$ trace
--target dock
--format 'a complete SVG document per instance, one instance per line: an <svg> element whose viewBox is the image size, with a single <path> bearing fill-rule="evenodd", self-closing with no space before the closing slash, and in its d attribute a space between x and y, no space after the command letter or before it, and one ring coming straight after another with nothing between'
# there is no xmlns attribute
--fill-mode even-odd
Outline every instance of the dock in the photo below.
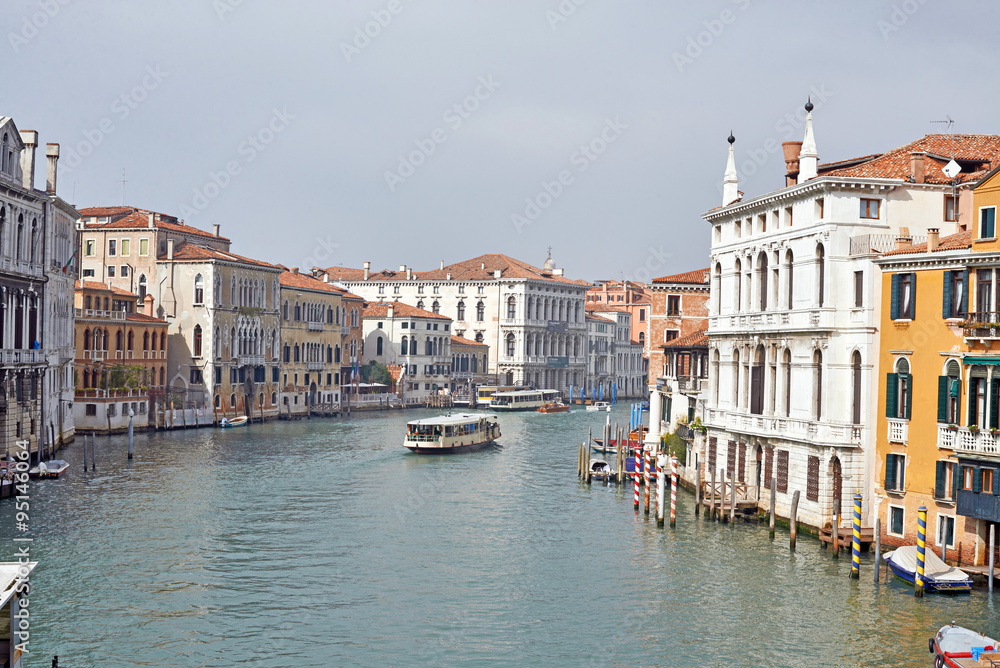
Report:
<svg viewBox="0 0 1000 668"><path fill-rule="evenodd" d="M853 538L853 529L850 527L840 527L838 533L838 543L839 551L843 552L851 550ZM875 541L874 536L874 529L871 527L862 527L860 532L861 546L861 552L869 552ZM833 532L831 527L825 527L819 531L819 539L825 550L828 547L832 547L833 537Z"/></svg>

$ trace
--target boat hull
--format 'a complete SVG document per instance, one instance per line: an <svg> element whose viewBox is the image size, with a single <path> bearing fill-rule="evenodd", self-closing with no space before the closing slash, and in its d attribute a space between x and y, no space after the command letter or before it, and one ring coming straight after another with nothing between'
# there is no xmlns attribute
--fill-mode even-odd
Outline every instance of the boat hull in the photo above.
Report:
<svg viewBox="0 0 1000 668"><path fill-rule="evenodd" d="M232 428L241 427L246 425L249 420L245 417L236 418L225 423L220 422L219 427L222 428Z"/></svg>
<svg viewBox="0 0 1000 668"><path fill-rule="evenodd" d="M951 593L967 593L971 592L971 580L955 582L950 582L940 581L925 577L924 591L928 592ZM915 585L915 573L898 565L889 558L886 562L894 576L906 582L911 585Z"/></svg>
<svg viewBox="0 0 1000 668"><path fill-rule="evenodd" d="M495 444L496 440L491 440L485 442L443 447L429 447L425 445L413 445L403 444L407 449L416 454L454 454L479 450L486 448Z"/></svg>

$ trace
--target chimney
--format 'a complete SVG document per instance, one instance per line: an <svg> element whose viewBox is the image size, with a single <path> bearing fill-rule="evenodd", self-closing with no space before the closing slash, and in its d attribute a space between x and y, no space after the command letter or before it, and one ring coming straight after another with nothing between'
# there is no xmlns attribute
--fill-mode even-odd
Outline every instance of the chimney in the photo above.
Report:
<svg viewBox="0 0 1000 668"><path fill-rule="evenodd" d="M174 239L167 239L167 260L172 261L174 256Z"/></svg>
<svg viewBox="0 0 1000 668"><path fill-rule="evenodd" d="M485 262L482 262L481 265L481 270L485 270Z"/></svg>
<svg viewBox="0 0 1000 668"><path fill-rule="evenodd" d="M155 227L155 215L153 212L149 212L147 222L147 228L152 229Z"/></svg>
<svg viewBox="0 0 1000 668"><path fill-rule="evenodd" d="M801 150L803 142L799 141L782 142L782 146L786 168L786 187L796 184L796 180L799 170L799 154Z"/></svg>
<svg viewBox="0 0 1000 668"><path fill-rule="evenodd" d="M451 272L447 272L446 276L446 280L450 281L452 279L452 275Z"/></svg>
<svg viewBox="0 0 1000 668"><path fill-rule="evenodd" d="M390 303L387 308L387 319L392 320L394 316L394 307L392 303Z"/></svg>
<svg viewBox="0 0 1000 668"><path fill-rule="evenodd" d="M34 190L35 151L38 144L38 133L31 130L25 130L20 132L20 137L25 146L21 154L22 184L25 189Z"/></svg>
<svg viewBox="0 0 1000 668"><path fill-rule="evenodd" d="M412 268L407 267L409 268L406 269L406 274L407 280L411 280L412 278Z"/></svg>
<svg viewBox="0 0 1000 668"><path fill-rule="evenodd" d="M443 270L445 265L444 262L443 258L440 262L440 269Z"/></svg>
<svg viewBox="0 0 1000 668"><path fill-rule="evenodd" d="M564 270L561 268L554 268L552 272L554 276L558 276L560 277L564 275Z"/></svg>
<svg viewBox="0 0 1000 668"><path fill-rule="evenodd" d="M47 173L46 192L52 194L56 194L57 176L57 163L60 151L58 143L49 143L46 145L47 167Z"/></svg>
<svg viewBox="0 0 1000 668"><path fill-rule="evenodd" d="M920 184L925 183L925 162L926 154L922 152L914 152L910 154L910 166L911 176L914 182Z"/></svg>
<svg viewBox="0 0 1000 668"><path fill-rule="evenodd" d="M329 282L329 274L325 271L322 276L322 280L323 282L328 284Z"/></svg>
<svg viewBox="0 0 1000 668"><path fill-rule="evenodd" d="M729 144L729 150L726 169L723 182L723 200L722 205L726 206L734 202L739 198L738 187L738 177L735 165L734 152L733 145L735 141L735 137L731 133L727 140Z"/></svg>
<svg viewBox="0 0 1000 668"><path fill-rule="evenodd" d="M218 237L220 236L220 224L213 224L213 236Z"/></svg>
<svg viewBox="0 0 1000 668"><path fill-rule="evenodd" d="M493 276L498 279L501 278L502 273L500 269L497 269L493 271Z"/></svg>
<svg viewBox="0 0 1000 668"><path fill-rule="evenodd" d="M144 299L143 312L146 315L153 317L155 317L154 308L154 299L151 294L147 294Z"/></svg>
<svg viewBox="0 0 1000 668"><path fill-rule="evenodd" d="M399 271L401 272L406 271L406 267L407 268L405 264L401 264L400 266L399 264Z"/></svg>
<svg viewBox="0 0 1000 668"><path fill-rule="evenodd" d="M939 245L939 228L928 228L927 233L927 251L933 251L937 249Z"/></svg>
<svg viewBox="0 0 1000 668"><path fill-rule="evenodd" d="M906 236L897 236L895 240L894 250L898 250L910 247L912 244L912 237Z"/></svg>
<svg viewBox="0 0 1000 668"><path fill-rule="evenodd" d="M292 267L288 270L294 275L298 275L299 273L299 268L297 267Z"/></svg>
<svg viewBox="0 0 1000 668"><path fill-rule="evenodd" d="M805 106L806 114L806 125L804 138L802 147L799 154L799 173L797 179L797 183L803 183L808 180L817 176L818 172L818 154L813 132L812 119L811 112L814 107L810 97Z"/></svg>
<svg viewBox="0 0 1000 668"><path fill-rule="evenodd" d="M364 272L363 276L363 280L367 281L369 278L371 264L370 261L365 261L363 264Z"/></svg>

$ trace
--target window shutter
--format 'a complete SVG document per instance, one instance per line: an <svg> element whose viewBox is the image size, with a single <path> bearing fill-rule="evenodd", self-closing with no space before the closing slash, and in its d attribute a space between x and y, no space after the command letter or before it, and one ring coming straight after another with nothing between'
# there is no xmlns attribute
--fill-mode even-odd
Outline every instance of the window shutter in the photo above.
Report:
<svg viewBox="0 0 1000 668"><path fill-rule="evenodd" d="M942 499L946 498L946 462L938 461L936 463L935 494L935 498Z"/></svg>
<svg viewBox="0 0 1000 668"><path fill-rule="evenodd" d="M991 381L990 408L990 428L996 428L1000 427L1000 415L998 415L1000 404L998 404L998 392L1000 392L1000 379L994 377Z"/></svg>
<svg viewBox="0 0 1000 668"><path fill-rule="evenodd" d="M969 281L969 270L963 270L963 288L962 301L960 306L962 315L967 314L968 312L968 303Z"/></svg>
<svg viewBox="0 0 1000 668"><path fill-rule="evenodd" d="M949 380L948 376L939 376L938 391L937 422L940 423L947 423L947 401L948 403Z"/></svg>
<svg viewBox="0 0 1000 668"><path fill-rule="evenodd" d="M953 272L946 270L943 274L943 289L942 312L942 317L946 319L952 317L953 309Z"/></svg>
<svg viewBox="0 0 1000 668"><path fill-rule="evenodd" d="M893 274L891 277L890 304L890 319L894 320L899 319L900 284L900 274Z"/></svg>
<svg viewBox="0 0 1000 668"><path fill-rule="evenodd" d="M992 491L994 495L1000 495L1000 476L998 476L999 470L994 470L993 475L993 489Z"/></svg>
<svg viewBox="0 0 1000 668"><path fill-rule="evenodd" d="M903 408L904 412L903 417L908 420L911 418L911 408L913 401L913 393L914 389L913 386L912 375L908 374L903 374L908 390L906 398L906 403Z"/></svg>
<svg viewBox="0 0 1000 668"><path fill-rule="evenodd" d="M958 476L959 478L960 469L957 464L949 464L952 474L950 495L949 498L953 500L956 499L957 482Z"/></svg>
<svg viewBox="0 0 1000 668"><path fill-rule="evenodd" d="M910 281L911 288L910 311L908 315L909 319L915 320L916 316L915 307L916 303L916 299L917 277L916 273L910 273L911 278Z"/></svg>
<svg viewBox="0 0 1000 668"><path fill-rule="evenodd" d="M977 468L973 468L973 488L972 490L974 493L978 493L982 491L982 474L981 469Z"/></svg>
<svg viewBox="0 0 1000 668"><path fill-rule="evenodd" d="M897 418L898 384L898 376L893 373L887 374L886 389L886 417L893 418Z"/></svg>
<svg viewBox="0 0 1000 668"><path fill-rule="evenodd" d="M884 488L887 490L896 490L896 484L895 455L889 454L886 457L885 483Z"/></svg>
<svg viewBox="0 0 1000 668"><path fill-rule="evenodd" d="M898 479L897 483L899 491L905 491L905 455L896 455L896 460L899 465Z"/></svg>
<svg viewBox="0 0 1000 668"><path fill-rule="evenodd" d="M971 426L978 423L977 404L976 398L979 380L979 378L972 378L970 381L970 390L968 398L968 425Z"/></svg>

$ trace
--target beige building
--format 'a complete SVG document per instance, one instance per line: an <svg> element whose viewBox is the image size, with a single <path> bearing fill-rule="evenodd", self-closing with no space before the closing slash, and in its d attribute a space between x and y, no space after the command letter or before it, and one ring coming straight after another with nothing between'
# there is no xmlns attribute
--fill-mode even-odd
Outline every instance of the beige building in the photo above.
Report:
<svg viewBox="0 0 1000 668"><path fill-rule="evenodd" d="M371 360L387 365L401 365L404 369L398 393L403 401L423 399L447 388L450 392L451 359L451 319L446 316L427 311L399 302L380 302L367 305L364 312L365 351L364 362Z"/></svg>
<svg viewBox="0 0 1000 668"><path fill-rule="evenodd" d="M478 342L452 335L451 340L451 391L457 403L469 401L476 396L476 388L481 385L488 385L493 377L488 373L489 349L487 344Z"/></svg>
<svg viewBox="0 0 1000 668"><path fill-rule="evenodd" d="M326 413L339 410L341 395L341 366L343 307L344 290L307 275L302 275L296 267L280 273L281 330L281 350L279 403L281 414L304 414L311 410Z"/></svg>

